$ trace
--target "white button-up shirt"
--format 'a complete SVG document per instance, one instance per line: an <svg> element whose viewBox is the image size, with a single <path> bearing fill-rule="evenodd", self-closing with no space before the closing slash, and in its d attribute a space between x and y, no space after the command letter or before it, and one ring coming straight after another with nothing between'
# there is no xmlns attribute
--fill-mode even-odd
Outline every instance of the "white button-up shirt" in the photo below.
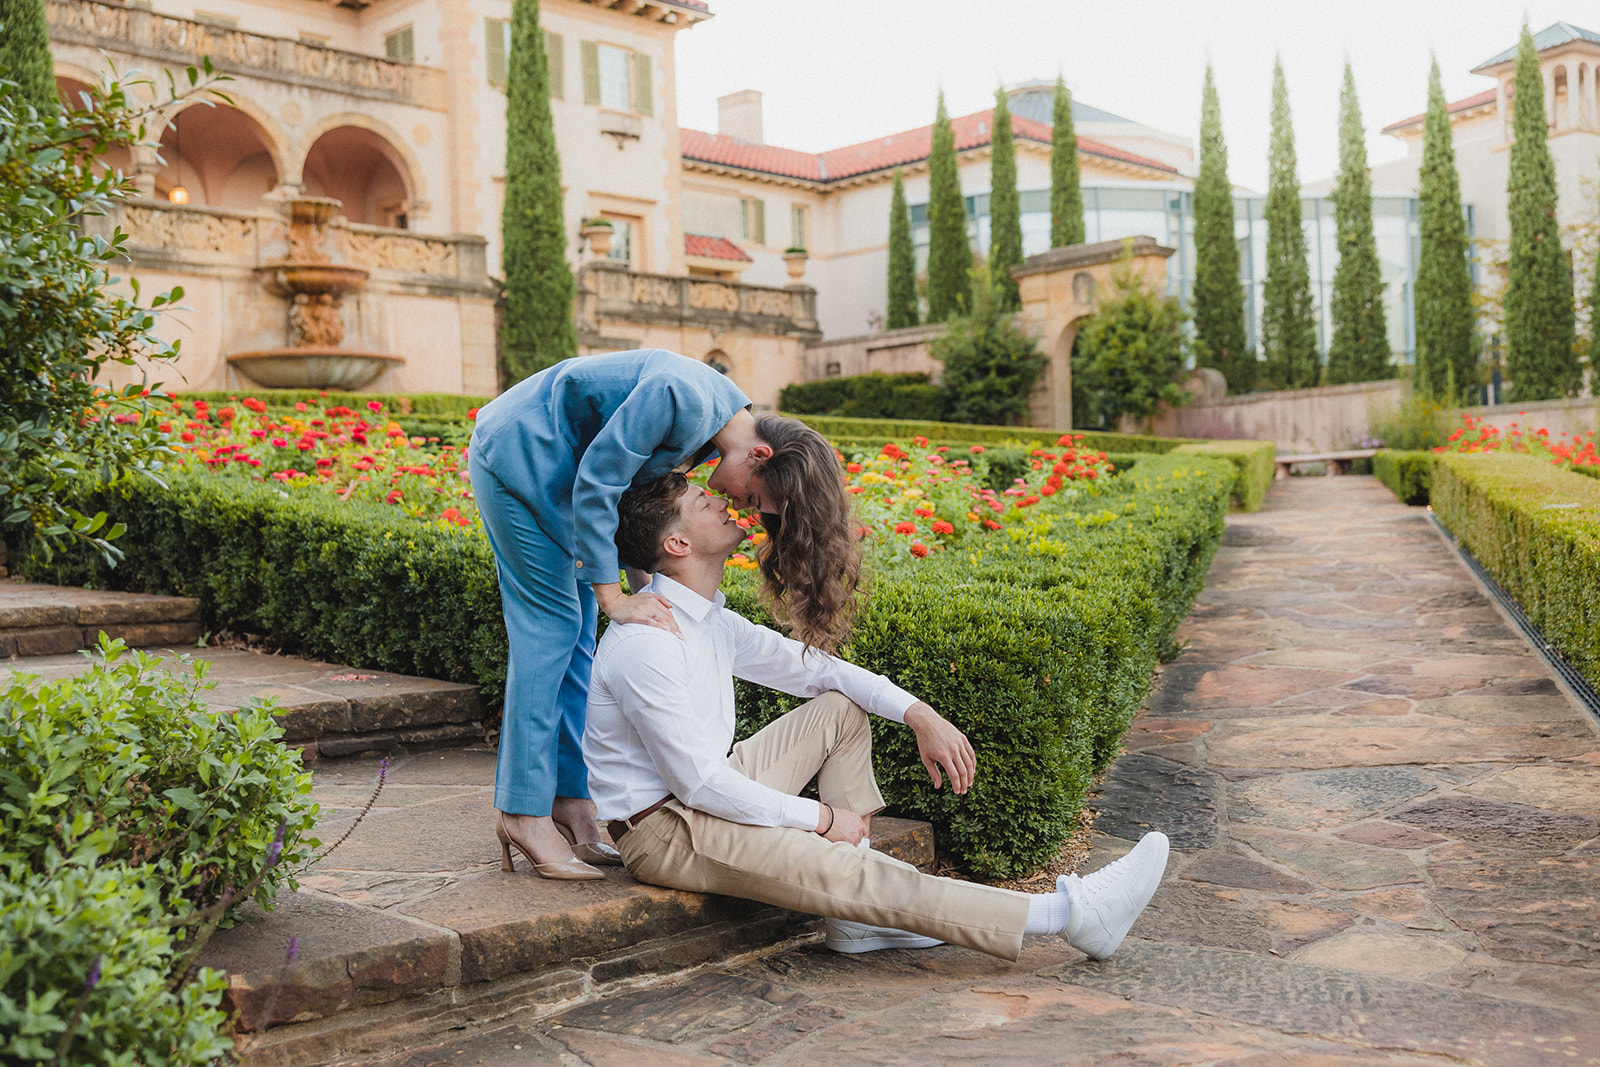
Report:
<svg viewBox="0 0 1600 1067"><path fill-rule="evenodd" d="M734 676L806 698L837 690L868 711L900 723L916 698L884 677L816 650L804 654L803 645L727 610L720 591L712 602L661 574L647 588L670 601L683 638L646 624L612 624L596 646L582 748L600 821L625 819L670 794L689 807L737 823L813 830L821 823L819 802L789 795L756 782L730 768L727 758L735 735Z"/></svg>

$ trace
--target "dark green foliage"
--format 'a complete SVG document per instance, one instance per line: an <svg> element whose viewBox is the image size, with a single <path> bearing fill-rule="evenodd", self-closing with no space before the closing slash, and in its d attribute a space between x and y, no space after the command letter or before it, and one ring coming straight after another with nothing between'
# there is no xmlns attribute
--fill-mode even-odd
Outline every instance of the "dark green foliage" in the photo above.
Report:
<svg viewBox="0 0 1600 1067"><path fill-rule="evenodd" d="M1371 435L1389 449L1399 451L1420 451L1444 444L1449 430L1448 421L1440 402L1419 391L1411 390L1403 398L1398 408L1392 412L1378 412L1370 421L1369 428Z"/></svg>
<svg viewBox="0 0 1600 1067"><path fill-rule="evenodd" d="M1453 147L1453 135L1436 59L1431 66L1422 161L1419 182L1420 254L1414 292L1414 314L1416 326L1415 388L1424 394L1452 404L1468 399L1476 380L1468 242Z"/></svg>
<svg viewBox="0 0 1600 1067"><path fill-rule="evenodd" d="M1392 373L1385 312L1382 300L1384 289L1373 230L1371 181L1368 172L1364 130L1352 70L1347 60L1340 98L1340 169L1333 195L1339 260L1334 275L1330 309L1333 329L1327 360L1328 381L1335 384L1387 379Z"/></svg>
<svg viewBox="0 0 1600 1067"><path fill-rule="evenodd" d="M1064 433L1079 433L1072 430L895 419L858 419L803 414L800 419L836 443L901 442L920 435L938 443L967 446L1003 444L1025 438L1038 438L1037 448L1053 443ZM1083 447L1111 452L1164 454L1187 444L1198 443L1198 439L1158 437L1157 436L1091 432L1084 434Z"/></svg>
<svg viewBox="0 0 1600 1067"><path fill-rule="evenodd" d="M1288 95L1281 62L1274 62L1268 190L1265 211L1268 233L1260 335L1266 377L1275 388L1300 388L1318 385L1320 370L1305 234L1302 225L1302 207Z"/></svg>
<svg viewBox="0 0 1600 1067"><path fill-rule="evenodd" d="M59 107L44 0L0 0L0 78L17 83L14 88L0 85L0 96L12 95L9 104L20 114L29 104L43 114L53 114Z"/></svg>
<svg viewBox="0 0 1600 1067"><path fill-rule="evenodd" d="M1001 89L996 91L992 140L990 202L991 245L989 264L996 304L1000 312L1014 312L1021 307L1018 285L1009 270L1022 262L1022 239L1014 141L1007 94Z"/></svg>
<svg viewBox="0 0 1600 1067"><path fill-rule="evenodd" d="M264 705L229 713L206 709L196 692L203 668L167 672L154 659L103 639L96 662L84 676L42 683L23 674L0 691L0 750L8 754L0 785L0 942L6 946L6 965L0 969L0 1056L5 1062L197 1064L232 1052L219 1002L225 981L209 970L187 979L191 961L225 911L251 896L265 906L307 856L315 810L298 756L278 743L281 731Z"/></svg>
<svg viewBox="0 0 1600 1067"><path fill-rule="evenodd" d="M1512 398L1522 402L1576 395L1582 383L1582 371L1577 357L1572 285L1557 218L1557 192L1554 163L1548 150L1542 79L1532 38L1524 24L1517 52L1512 100L1514 141L1510 151L1508 192L1510 229L1509 274L1504 303L1507 368Z"/></svg>
<svg viewBox="0 0 1600 1067"><path fill-rule="evenodd" d="M1590 368L1600 368L1600 242L1597 242L1596 254L1591 266L1592 275L1590 292L1588 300L1589 336L1586 352Z"/></svg>
<svg viewBox="0 0 1600 1067"><path fill-rule="evenodd" d="M506 181L502 225L502 271L506 280L500 339L502 370L508 385L578 353L573 317L574 281L566 257L566 240L560 165L551 110L548 60L540 27L538 0L512 0L511 45L506 89L507 103Z"/></svg>
<svg viewBox="0 0 1600 1067"><path fill-rule="evenodd" d="M1489 454L1443 454L1433 472L1429 502L1440 521L1517 602L1544 636L1591 685L1600 686L1600 517L1600 482L1554 466L1544 456L1502 452Z"/></svg>
<svg viewBox="0 0 1600 1067"><path fill-rule="evenodd" d="M853 661L889 676L936 707L970 737L979 757L977 781L965 798L934 790L917 757L913 735L894 724L874 721L874 768L892 812L933 822L938 839L975 875L998 878L1028 874L1053 857L1074 828L1090 776L1110 761L1132 716L1146 697L1158 651L1197 595L1220 536L1232 471L1214 459L1148 456L1135 469L1108 482L1106 493L1041 520L1048 527L1029 539L993 538L980 550L928 558L913 571L881 576L854 627L846 655ZM740 732L744 737L799 701L739 682ZM724 584L731 608L757 618L753 581L744 572Z"/></svg>
<svg viewBox="0 0 1600 1067"><path fill-rule="evenodd" d="M1116 275L1112 293L1100 301L1097 311L1080 327L1073 350L1072 373L1074 421L1087 426L1114 429L1124 416L1148 420L1163 404L1177 408L1189 398L1179 383L1185 374L1189 345L1185 330L1187 316L1177 298L1153 291L1128 269Z"/></svg>
<svg viewBox="0 0 1600 1067"><path fill-rule="evenodd" d="M973 293L971 276L973 257L967 234L967 213L959 182L954 136L941 91L933 130L929 162L930 170L928 292L927 322L932 323L944 322L971 311Z"/></svg>
<svg viewBox="0 0 1600 1067"><path fill-rule="evenodd" d="M1248 349L1244 305L1235 232L1234 199L1227 173L1227 149L1222 130L1220 104L1209 63L1204 86L1200 139L1199 169L1193 196L1195 260L1193 292L1193 315L1196 335L1204 344L1203 364L1222 372L1231 393L1247 393L1254 385L1257 372L1255 354Z"/></svg>
<svg viewBox="0 0 1600 1067"><path fill-rule="evenodd" d="M1403 503L1414 506L1428 505L1433 472L1441 456L1430 451L1411 451L1383 449L1373 457L1373 473Z"/></svg>
<svg viewBox="0 0 1600 1067"><path fill-rule="evenodd" d="M780 391L779 409L786 413L800 415L832 415L855 418L891 418L936 419L943 413L944 399L942 390L932 383L926 373L883 374L875 373L792 384Z"/></svg>
<svg viewBox="0 0 1600 1067"><path fill-rule="evenodd" d="M1054 91L1051 166L1051 247L1083 243L1086 235L1080 180L1078 153L1071 102L1071 94L1059 75Z"/></svg>
<svg viewBox="0 0 1600 1067"><path fill-rule="evenodd" d="M971 315L955 318L946 333L931 344L929 354L943 365L941 381L945 397L945 418L951 421L996 424L1020 424L1027 420L1031 390L1048 362L1033 337L1013 323L1013 316L1000 310L984 269L979 267L975 307Z"/></svg>
<svg viewBox="0 0 1600 1067"><path fill-rule="evenodd" d="M305 403L310 411L321 411L331 407L341 406L365 413L367 403L375 401L383 406L383 411L373 417L434 416L459 418L488 403L492 397L436 393L407 394L361 393L299 389L237 389L224 391L184 391L177 397L186 403L204 400L214 408L246 398L259 399L274 411L292 410L297 403Z"/></svg>
<svg viewBox="0 0 1600 1067"><path fill-rule="evenodd" d="M916 288L914 248L912 243L909 212L906 203L902 176L899 168L895 170L889 229L888 303L886 321L888 330L917 326L920 321Z"/></svg>
<svg viewBox="0 0 1600 1067"><path fill-rule="evenodd" d="M1231 492L1231 504L1237 511L1252 512L1259 510L1276 474L1275 443L1268 441L1238 440L1213 440L1182 444L1172 451L1176 455L1195 455L1225 459L1234 464L1236 471L1236 479Z"/></svg>

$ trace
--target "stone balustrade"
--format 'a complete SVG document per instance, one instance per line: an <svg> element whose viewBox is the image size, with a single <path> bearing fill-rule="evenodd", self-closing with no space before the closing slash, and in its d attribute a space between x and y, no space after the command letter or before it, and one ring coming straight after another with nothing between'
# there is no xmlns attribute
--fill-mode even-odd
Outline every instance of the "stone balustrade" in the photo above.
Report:
<svg viewBox="0 0 1600 1067"><path fill-rule="evenodd" d="M218 70L235 75L245 75L444 110L446 73L441 70L227 27L97 0L48 0L47 13L53 40L180 65L197 65L208 55Z"/></svg>
<svg viewBox="0 0 1600 1067"><path fill-rule="evenodd" d="M691 325L741 329L782 336L821 337L816 318L816 291L808 286L774 288L687 277L642 273L615 267L602 261L584 266L578 273L578 314L580 322L592 327L602 320L618 320L652 324Z"/></svg>

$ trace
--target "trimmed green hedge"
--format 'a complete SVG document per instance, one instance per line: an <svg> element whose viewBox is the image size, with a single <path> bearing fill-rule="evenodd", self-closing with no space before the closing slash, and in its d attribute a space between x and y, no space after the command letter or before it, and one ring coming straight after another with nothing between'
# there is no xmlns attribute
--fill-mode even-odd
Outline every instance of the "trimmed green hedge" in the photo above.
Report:
<svg viewBox="0 0 1600 1067"><path fill-rule="evenodd" d="M1433 473L1440 456L1430 451L1409 451L1384 449L1377 452L1373 459L1373 474L1404 503L1415 506L1423 506L1429 503Z"/></svg>
<svg viewBox="0 0 1600 1067"><path fill-rule="evenodd" d="M789 384L780 392L779 407L788 412L873 419L886 418L937 420L943 415L945 399L942 389L932 383L928 374L918 372L894 374L875 373Z"/></svg>
<svg viewBox="0 0 1600 1067"><path fill-rule="evenodd" d="M310 408L321 409L334 406L345 406L357 411L364 411L367 403L376 400L384 405L386 416L397 418L404 414L442 416L462 418L471 410L487 404L493 397L433 393L398 394L290 389L239 389L220 391L190 391L174 388L179 400L188 403L203 399L215 409L251 396L276 409L292 409L296 403L306 403Z"/></svg>
<svg viewBox="0 0 1600 1067"><path fill-rule="evenodd" d="M1231 496L1233 506L1242 512L1253 512L1259 510L1267 491L1271 486L1276 473L1275 457L1276 447L1273 442L1248 440L1211 440L1181 444L1171 452L1178 454L1207 456L1229 460L1236 469L1236 477Z"/></svg>
<svg viewBox="0 0 1600 1067"><path fill-rule="evenodd" d="M1029 427L1019 427L895 419L867 419L787 413L803 421L833 441L907 441L920 435L938 443L953 442L988 445L1036 438L1051 445L1064 433L1084 434L1083 446L1104 451L1167 453L1182 444L1200 443L1198 439L1177 438Z"/></svg>
<svg viewBox="0 0 1600 1067"><path fill-rule="evenodd" d="M1431 503L1440 520L1518 603L1541 632L1590 683L1600 687L1600 483L1552 465L1546 458L1524 454L1446 454L1440 456L1432 478Z"/></svg>
<svg viewBox="0 0 1600 1067"><path fill-rule="evenodd" d="M886 797L897 811L934 822L942 843L978 875L1004 877L1031 871L1050 859L1073 830L1091 774L1109 761L1146 693L1158 655L1199 589L1220 536L1235 470L1223 459L1145 454L1132 471L1105 482L1102 492L1053 509L1035 509L975 550L944 553L880 573L845 654L923 696L969 734L980 753L980 782L965 799L932 790L907 730L879 729L878 768ZM23 560L34 579L200 596L207 624L290 637L306 652L347 664L481 684L492 701L503 694L506 646L492 555L481 533L407 519L391 509L281 493L271 486L178 473L166 492L145 480L87 494L80 507L112 511L129 525L121 544L128 557L112 572L93 559ZM742 687L741 720L748 733L791 702L777 694ZM733 609L760 619L751 573L737 570L726 583Z"/></svg>

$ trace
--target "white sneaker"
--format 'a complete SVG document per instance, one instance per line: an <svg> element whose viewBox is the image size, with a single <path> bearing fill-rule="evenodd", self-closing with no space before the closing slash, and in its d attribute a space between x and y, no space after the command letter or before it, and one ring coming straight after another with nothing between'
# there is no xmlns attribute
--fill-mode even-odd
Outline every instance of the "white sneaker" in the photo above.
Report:
<svg viewBox="0 0 1600 1067"><path fill-rule="evenodd" d="M1106 959L1114 953L1159 886L1168 859L1169 840L1162 832L1152 832L1144 836L1129 854L1081 879L1074 875L1058 877L1057 891L1066 895L1071 904L1068 926L1063 932L1070 944L1094 959Z"/></svg>
<svg viewBox="0 0 1600 1067"><path fill-rule="evenodd" d="M839 953L856 954L892 948L909 949L924 949L944 944L941 940L891 928L879 927L842 919L830 918L824 921L824 944L829 949Z"/></svg>

